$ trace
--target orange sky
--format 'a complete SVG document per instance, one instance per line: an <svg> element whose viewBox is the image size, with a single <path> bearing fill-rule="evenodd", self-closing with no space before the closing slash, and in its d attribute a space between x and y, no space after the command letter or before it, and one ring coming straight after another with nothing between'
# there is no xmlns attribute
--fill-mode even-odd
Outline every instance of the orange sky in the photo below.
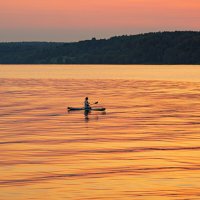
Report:
<svg viewBox="0 0 200 200"><path fill-rule="evenodd" d="M200 0L8 0L0 2L0 28L1 32L0 37L0 41L31 41L35 40L52 41L73 41L85 39L89 39L94 36L98 38L106 38L114 35L131 34L153 31L172 30L200 30Z"/></svg>

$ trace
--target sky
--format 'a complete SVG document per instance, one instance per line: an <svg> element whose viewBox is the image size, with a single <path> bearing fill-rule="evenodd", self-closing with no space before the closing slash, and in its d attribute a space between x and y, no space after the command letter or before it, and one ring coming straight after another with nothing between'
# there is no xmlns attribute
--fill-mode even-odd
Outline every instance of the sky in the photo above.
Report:
<svg viewBox="0 0 200 200"><path fill-rule="evenodd" d="M93 37L100 38L108 38L117 35L129 35L148 32L186 30L200 30L200 0L0 0L0 41L61 41L68 42L89 39Z"/></svg>

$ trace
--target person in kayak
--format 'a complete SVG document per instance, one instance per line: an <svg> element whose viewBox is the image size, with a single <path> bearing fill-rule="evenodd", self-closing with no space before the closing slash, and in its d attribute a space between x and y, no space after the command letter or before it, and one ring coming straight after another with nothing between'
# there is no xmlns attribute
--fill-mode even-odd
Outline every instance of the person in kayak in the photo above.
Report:
<svg viewBox="0 0 200 200"><path fill-rule="evenodd" d="M89 104L88 97L86 97L85 100L84 104L84 108L89 110L90 108L91 110L90 102Z"/></svg>

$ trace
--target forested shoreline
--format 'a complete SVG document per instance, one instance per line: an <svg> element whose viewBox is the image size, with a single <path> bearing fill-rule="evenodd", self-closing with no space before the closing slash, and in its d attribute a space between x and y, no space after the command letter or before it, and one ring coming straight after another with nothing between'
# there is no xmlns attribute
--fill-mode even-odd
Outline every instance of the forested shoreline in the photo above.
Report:
<svg viewBox="0 0 200 200"><path fill-rule="evenodd" d="M68 43L62 42L16 42L0 43L0 64L200 64L200 32L190 31L178 31L174 32L161 32L132 35L115 36L108 39L98 39L93 38L89 40Z"/></svg>

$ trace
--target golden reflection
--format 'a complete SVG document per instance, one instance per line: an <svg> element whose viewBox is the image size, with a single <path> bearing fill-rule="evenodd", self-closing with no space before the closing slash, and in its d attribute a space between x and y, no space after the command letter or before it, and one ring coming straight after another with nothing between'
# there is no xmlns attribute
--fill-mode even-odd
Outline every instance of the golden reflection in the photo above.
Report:
<svg viewBox="0 0 200 200"><path fill-rule="evenodd" d="M121 80L51 79L0 79L0 153L0 199L12 200L41 199L122 199L126 200L139 199L173 200L178 199L198 199L200 194L200 124L199 120L200 112L200 82L175 81L133 80L125 79ZM85 113L81 111L67 113L67 107L81 105L84 96L88 96L92 99L98 99L100 106L107 108L107 112L93 112Z"/></svg>
<svg viewBox="0 0 200 200"><path fill-rule="evenodd" d="M198 82L200 79L200 65L167 65L132 65L0 65L0 78L17 78L48 79L119 79L150 80L169 80L194 81Z"/></svg>

